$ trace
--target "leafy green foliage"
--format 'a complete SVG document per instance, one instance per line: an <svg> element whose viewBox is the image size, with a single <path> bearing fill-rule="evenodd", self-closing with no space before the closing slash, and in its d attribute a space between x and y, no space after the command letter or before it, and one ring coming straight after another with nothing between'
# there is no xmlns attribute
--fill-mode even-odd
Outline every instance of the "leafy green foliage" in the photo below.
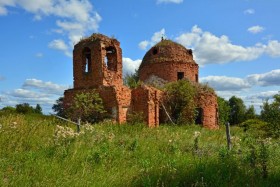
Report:
<svg viewBox="0 0 280 187"><path fill-rule="evenodd" d="M124 84L127 86L132 89L137 87L141 84L139 80L139 76L138 71L137 69L133 74L127 74L124 78Z"/></svg>
<svg viewBox="0 0 280 187"><path fill-rule="evenodd" d="M229 121L231 125L236 125L242 123L245 119L246 106L245 106L243 101L242 99L235 96L232 96L229 100L229 105L231 109L230 112L230 119Z"/></svg>
<svg viewBox="0 0 280 187"><path fill-rule="evenodd" d="M37 104L34 110L34 112L38 114L42 114L42 107L38 104Z"/></svg>
<svg viewBox="0 0 280 187"><path fill-rule="evenodd" d="M187 124L193 124L196 116L195 108L196 110L196 104L195 99L197 91L196 87L189 81L187 80L179 80L179 81L167 84L165 87L165 93L163 101L166 108L168 112L171 116L176 124L180 125Z"/></svg>
<svg viewBox="0 0 280 187"><path fill-rule="evenodd" d="M38 114L42 114L42 109L40 105L38 103L35 108L34 108L27 103L22 103L24 104L20 104L16 105L16 112L18 113L25 114L29 114L33 113Z"/></svg>
<svg viewBox="0 0 280 187"><path fill-rule="evenodd" d="M219 123L220 125L224 125L228 122L229 122L230 113L230 109L229 102L224 99L225 98L218 97L217 99L218 103L219 117Z"/></svg>
<svg viewBox="0 0 280 187"><path fill-rule="evenodd" d="M268 123L267 130L267 131L271 136L278 137L280 136L280 94L276 94L273 98L274 98L274 101L270 104L267 99L263 104L261 112L261 119Z"/></svg>
<svg viewBox="0 0 280 187"><path fill-rule="evenodd" d="M258 118L257 117L256 112L254 106L249 106L246 110L245 115L244 113L245 117L245 120L254 119Z"/></svg>
<svg viewBox="0 0 280 187"><path fill-rule="evenodd" d="M76 120L79 118L83 121L87 121L93 123L103 120L105 112L106 112L104 109L103 102L98 93L94 91L95 92L88 93L84 93L76 94L72 103L70 107L67 112L68 117L72 119Z"/></svg>
<svg viewBox="0 0 280 187"><path fill-rule="evenodd" d="M16 113L16 109L15 108L10 106L7 106L5 107L0 110L0 114L12 114Z"/></svg>
<svg viewBox="0 0 280 187"><path fill-rule="evenodd" d="M63 103L64 97L59 97L56 101L56 102L52 107L53 110L56 114L57 115L61 117L66 117L65 111L66 113Z"/></svg>
<svg viewBox="0 0 280 187"><path fill-rule="evenodd" d="M266 135L267 123L259 119L249 119L245 121L238 125L243 128L244 132L247 132L252 135L256 137L262 136L260 137L266 137Z"/></svg>
<svg viewBox="0 0 280 187"><path fill-rule="evenodd" d="M144 117L142 112L133 112L132 114L131 112L128 116L127 122L132 125L136 125L139 124L144 123Z"/></svg>

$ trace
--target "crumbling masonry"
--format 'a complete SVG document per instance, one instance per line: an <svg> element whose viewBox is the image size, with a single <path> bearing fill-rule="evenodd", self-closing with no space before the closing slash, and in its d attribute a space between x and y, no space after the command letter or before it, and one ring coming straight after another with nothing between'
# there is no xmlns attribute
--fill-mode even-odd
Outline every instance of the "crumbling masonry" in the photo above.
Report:
<svg viewBox="0 0 280 187"><path fill-rule="evenodd" d="M113 38L110 38L101 34L92 34L94 35L80 41L74 48L73 54L74 88L65 91L64 104L65 108L69 107L76 93L97 91L102 99L106 110L113 120L119 123L125 123L129 114L135 112L141 112L145 120L149 127L155 127L159 125L163 114L161 100L163 92L155 87L154 85L160 86L166 83L176 81L180 79L187 79L198 84L198 65L193 59L192 50L187 49L181 45L169 40L163 40L151 48L144 57L139 69L139 78L145 84L132 90L123 84L122 69L122 52L119 41ZM217 95L209 93L198 95L199 100L198 103L199 119L195 120L203 126L211 129L218 128L217 101Z"/></svg>

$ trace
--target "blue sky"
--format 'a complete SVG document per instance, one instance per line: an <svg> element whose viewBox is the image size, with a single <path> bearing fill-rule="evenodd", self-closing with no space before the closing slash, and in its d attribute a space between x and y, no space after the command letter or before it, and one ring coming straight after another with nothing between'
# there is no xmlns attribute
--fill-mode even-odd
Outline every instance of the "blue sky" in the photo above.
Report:
<svg viewBox="0 0 280 187"><path fill-rule="evenodd" d="M82 38L97 32L117 38L121 43L123 52L124 74L132 72L138 67L146 51L153 45L160 40L162 36L180 43L188 48L193 49L196 61L200 66L200 81L206 83L215 88L218 95L227 99L233 95L240 97L245 101L246 105L254 105L258 111L264 98L270 98L280 90L280 25L278 19L280 15L280 0L192 0L114 0L44 0L40 1L34 0L0 0L0 21L1 25L0 44L0 108L7 106L13 106L19 103L27 102L32 105L41 104L45 113L51 112L51 107L57 98L63 95L64 90L72 87L73 74L72 55L73 45Z"/></svg>

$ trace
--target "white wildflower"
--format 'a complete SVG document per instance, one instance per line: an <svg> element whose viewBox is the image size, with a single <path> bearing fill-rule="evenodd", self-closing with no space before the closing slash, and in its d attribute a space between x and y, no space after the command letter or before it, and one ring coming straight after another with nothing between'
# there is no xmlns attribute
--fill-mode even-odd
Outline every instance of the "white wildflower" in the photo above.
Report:
<svg viewBox="0 0 280 187"><path fill-rule="evenodd" d="M195 131L194 134L194 138L198 138L201 134L199 131Z"/></svg>

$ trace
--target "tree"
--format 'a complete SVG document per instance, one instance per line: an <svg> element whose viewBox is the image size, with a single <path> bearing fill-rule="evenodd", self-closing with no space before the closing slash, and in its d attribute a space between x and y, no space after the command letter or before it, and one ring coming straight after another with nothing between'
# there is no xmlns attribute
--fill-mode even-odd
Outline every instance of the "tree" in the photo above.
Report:
<svg viewBox="0 0 280 187"><path fill-rule="evenodd" d="M138 70L137 69L134 73L130 74L126 74L126 76L124 78L124 84L130 88L132 89L138 87L140 85L139 78Z"/></svg>
<svg viewBox="0 0 280 187"><path fill-rule="evenodd" d="M105 112L106 112L104 109L103 102L98 93L94 91L95 92L88 93L84 93L76 94L72 103L67 113L69 118L73 119L77 119L79 118L83 121L93 122L97 122L103 120Z"/></svg>
<svg viewBox="0 0 280 187"><path fill-rule="evenodd" d="M231 125L234 125L242 123L245 119L245 115L246 107L242 99L235 96L233 96L229 99L230 113L230 119L229 121Z"/></svg>
<svg viewBox="0 0 280 187"><path fill-rule="evenodd" d="M163 100L164 105L165 105L168 112L175 123L179 125L188 124L193 124L196 116L196 111L195 113L196 105L195 98L197 91L195 87L190 81L186 80L179 80L179 81L167 84L165 87L165 94Z"/></svg>
<svg viewBox="0 0 280 187"><path fill-rule="evenodd" d="M18 113L27 114L34 113L34 108L27 103L22 103L24 104L20 104L16 105L16 112Z"/></svg>
<svg viewBox="0 0 280 187"><path fill-rule="evenodd" d="M56 114L57 115L61 117L66 117L64 105L63 106L64 97L59 97L56 101L56 105L55 103L52 107L53 110Z"/></svg>
<svg viewBox="0 0 280 187"><path fill-rule="evenodd" d="M227 101L223 98L219 97L217 98L218 102L219 116L219 121L220 125L225 125L225 123L229 122L230 112L231 109L228 101Z"/></svg>
<svg viewBox="0 0 280 187"><path fill-rule="evenodd" d="M251 107L250 105L248 109L246 109L245 116L245 120L254 119L258 118L257 117L254 106L251 105Z"/></svg>
<svg viewBox="0 0 280 187"><path fill-rule="evenodd" d="M42 107L38 104L37 104L34 110L34 112L38 114L42 114Z"/></svg>
<svg viewBox="0 0 280 187"><path fill-rule="evenodd" d="M263 104L261 112L261 119L268 123L267 126L267 130L268 134L275 137L279 137L280 135L280 94L276 94L273 98L275 100L271 103L269 103L267 99Z"/></svg>

